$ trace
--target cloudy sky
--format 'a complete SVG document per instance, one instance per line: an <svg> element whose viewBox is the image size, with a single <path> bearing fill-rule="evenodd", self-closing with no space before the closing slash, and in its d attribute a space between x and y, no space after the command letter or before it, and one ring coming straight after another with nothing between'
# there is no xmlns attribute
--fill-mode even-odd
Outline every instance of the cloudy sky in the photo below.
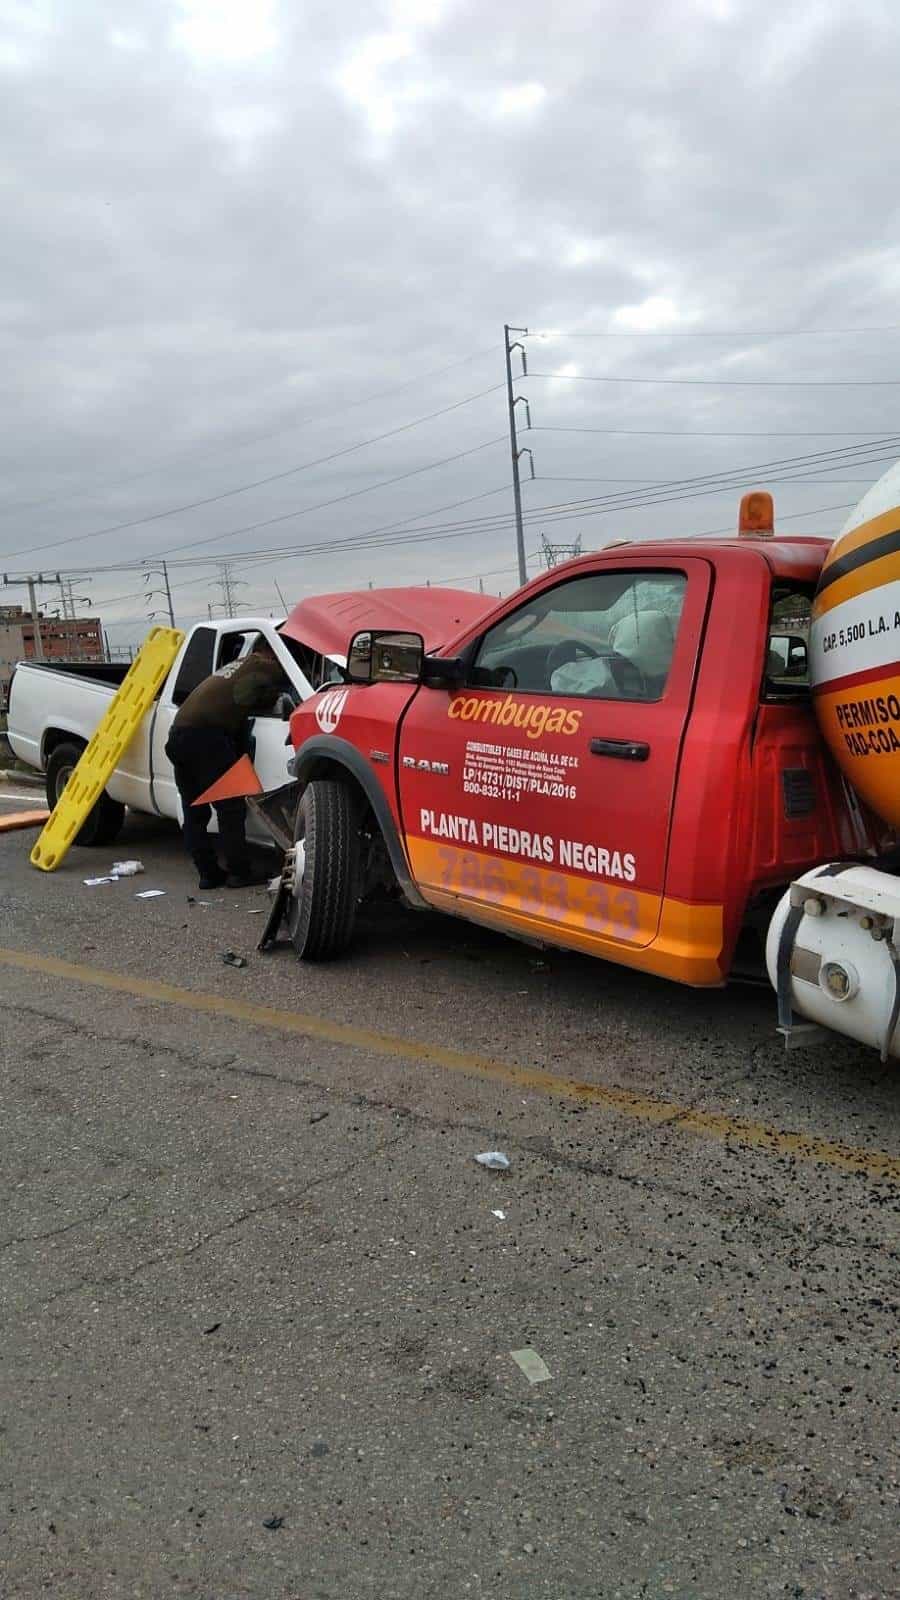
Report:
<svg viewBox="0 0 900 1600"><path fill-rule="evenodd" d="M359 5L304 0L0 0L0 164L5 204L0 279L0 571L74 572L118 642L141 637L147 625L141 572L101 569L168 558L179 622L190 622L220 600L216 560L231 560L240 607L268 612L316 591L359 584L453 580L505 592L516 584L503 361L503 323L526 325L529 375L516 383L530 405L534 482L524 457L527 552L536 571L542 535L592 548L614 539L730 527L743 481L771 482L784 526L829 533L900 449L900 244L896 153L900 10L878 0L560 0L393 0Z"/></svg>

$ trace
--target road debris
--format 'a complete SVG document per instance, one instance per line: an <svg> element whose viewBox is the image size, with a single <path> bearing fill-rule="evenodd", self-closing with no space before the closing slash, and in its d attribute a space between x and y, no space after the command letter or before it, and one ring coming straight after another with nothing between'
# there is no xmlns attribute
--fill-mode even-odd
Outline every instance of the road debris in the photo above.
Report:
<svg viewBox="0 0 900 1600"><path fill-rule="evenodd" d="M531 1347L526 1347L522 1349L510 1352L511 1357L532 1385L550 1380L552 1375L540 1355Z"/></svg>
<svg viewBox="0 0 900 1600"><path fill-rule="evenodd" d="M138 860L124 860L126 861L114 862L111 870L113 877L117 878L134 876L144 873L145 869L142 862Z"/></svg>
<svg viewBox="0 0 900 1600"><path fill-rule="evenodd" d="M506 1154L500 1151L493 1150L475 1155L474 1159L479 1164L491 1170L507 1170L510 1166L510 1162Z"/></svg>
<svg viewBox="0 0 900 1600"><path fill-rule="evenodd" d="M144 900L165 896L166 891L155 889L150 890L140 891L136 893L135 897Z"/></svg>
<svg viewBox="0 0 900 1600"><path fill-rule="evenodd" d="M325 1119L330 1113L326 1110L322 1110L311 1115L309 1119L310 1125L313 1125Z"/></svg>
<svg viewBox="0 0 900 1600"><path fill-rule="evenodd" d="M501 1220L506 1220L506 1213L501 1209L492 1209L492 1215Z"/></svg>
<svg viewBox="0 0 900 1600"><path fill-rule="evenodd" d="M246 968L248 964L247 959L230 950L222 954L221 958L224 964L228 966L240 969Z"/></svg>
<svg viewBox="0 0 900 1600"><path fill-rule="evenodd" d="M118 880L113 876L100 876L83 879L85 886L94 886L116 882Z"/></svg>
<svg viewBox="0 0 900 1600"><path fill-rule="evenodd" d="M263 1527L270 1531L274 1531L283 1527L285 1519L283 1516L278 1516L274 1515L263 1521Z"/></svg>

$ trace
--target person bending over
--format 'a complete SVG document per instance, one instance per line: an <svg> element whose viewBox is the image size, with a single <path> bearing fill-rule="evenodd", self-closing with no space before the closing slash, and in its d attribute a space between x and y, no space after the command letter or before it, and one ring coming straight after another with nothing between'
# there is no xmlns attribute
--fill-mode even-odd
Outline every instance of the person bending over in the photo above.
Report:
<svg viewBox="0 0 900 1600"><path fill-rule="evenodd" d="M174 718L166 746L183 808L183 833L185 846L197 869L201 890L220 887L239 888L266 881L268 874L254 872L248 852L245 831L245 803L243 797L214 802L225 866L221 866L208 828L212 809L210 805L195 806L193 802L237 761L247 748L250 718L272 711L286 685L283 671L268 641L259 639L245 660L225 674L213 674L202 681L187 697Z"/></svg>

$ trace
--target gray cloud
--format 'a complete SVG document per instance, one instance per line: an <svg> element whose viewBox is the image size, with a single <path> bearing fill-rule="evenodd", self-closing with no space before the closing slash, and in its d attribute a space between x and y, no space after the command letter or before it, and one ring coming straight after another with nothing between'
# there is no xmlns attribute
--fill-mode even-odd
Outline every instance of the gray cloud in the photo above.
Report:
<svg viewBox="0 0 900 1600"><path fill-rule="evenodd" d="M275 578L289 597L358 582L488 577L491 587L514 584L514 544L509 521L410 546L335 554L327 543L389 525L509 514L508 456L502 443L423 472L418 470L504 433L503 391L320 466L144 525L58 544L276 474L386 432L502 381L502 322L581 334L528 345L532 372L758 380L895 377L899 333L802 339L757 337L760 329L887 327L895 322L900 265L892 158L899 26L888 6L673 0L665 5L478 5L461 0L394 0L360 9L242 0L137 0L127 9L93 0L68 8L0 2L0 140L5 222L0 280L0 350L5 378L0 464L0 568L98 568L169 550L175 562L199 550L243 553L278 545L321 544L320 552L237 567L249 606L276 606ZM538 481L526 487L531 509L617 488L595 480L683 478L848 443L843 437L777 437L783 433L892 430L900 408L898 389L661 387L532 377L520 386L531 402ZM561 524L591 543L730 525L738 492ZM138 576L97 572L92 591L122 638L140 636L143 614ZM845 470L863 482L786 484L778 496L785 516L857 498L880 465ZM173 568L180 617L205 614L214 566ZM661 436L543 431L554 428L757 431L773 438ZM747 331L721 340L682 336L698 328ZM843 521L837 511L821 517L824 532Z"/></svg>

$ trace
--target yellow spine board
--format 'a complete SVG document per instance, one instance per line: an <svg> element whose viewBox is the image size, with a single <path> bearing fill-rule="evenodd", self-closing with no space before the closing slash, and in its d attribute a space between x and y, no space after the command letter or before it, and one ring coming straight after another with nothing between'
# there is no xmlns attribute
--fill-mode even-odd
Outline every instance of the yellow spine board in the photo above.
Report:
<svg viewBox="0 0 900 1600"><path fill-rule="evenodd" d="M83 753L31 853L30 862L40 870L50 872L59 866L136 734L141 722L153 703L184 640L181 630L159 626L151 630Z"/></svg>

